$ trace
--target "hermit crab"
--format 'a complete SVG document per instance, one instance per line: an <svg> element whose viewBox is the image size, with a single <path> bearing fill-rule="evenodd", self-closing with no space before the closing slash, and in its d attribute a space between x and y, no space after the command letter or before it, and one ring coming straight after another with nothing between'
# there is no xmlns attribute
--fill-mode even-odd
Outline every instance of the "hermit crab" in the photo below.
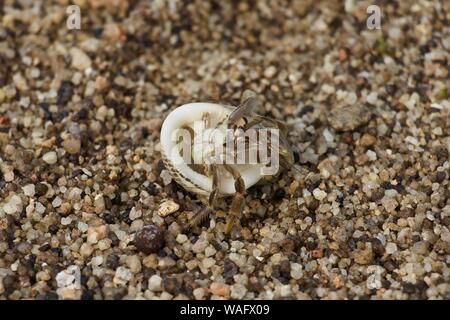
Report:
<svg viewBox="0 0 450 320"><path fill-rule="evenodd" d="M162 159L166 168L175 181L189 192L197 194L205 204L185 226L185 230L199 224L210 216L216 207L219 198L229 196L233 197L225 229L226 234L230 233L235 222L241 215L245 201L245 191L265 176L278 174L280 168L290 168L294 161L293 153L287 141L287 128L282 122L263 116L255 114L254 110L261 102L257 95L251 91L247 90L241 95L241 105L234 107L229 105L210 103L191 103L185 104L173 110L166 118L162 125L160 138Z"/></svg>

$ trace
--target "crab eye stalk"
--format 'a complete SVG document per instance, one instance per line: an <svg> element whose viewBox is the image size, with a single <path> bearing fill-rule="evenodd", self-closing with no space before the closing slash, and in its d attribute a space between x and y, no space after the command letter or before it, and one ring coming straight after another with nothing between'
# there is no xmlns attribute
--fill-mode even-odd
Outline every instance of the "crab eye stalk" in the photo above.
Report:
<svg viewBox="0 0 450 320"><path fill-rule="evenodd" d="M251 114L253 110L261 104L261 102L258 98L255 93L249 90L247 90L243 93L242 98L243 103L239 106L233 111L231 113L228 119L229 124L233 125L234 124L241 119L246 116Z"/></svg>

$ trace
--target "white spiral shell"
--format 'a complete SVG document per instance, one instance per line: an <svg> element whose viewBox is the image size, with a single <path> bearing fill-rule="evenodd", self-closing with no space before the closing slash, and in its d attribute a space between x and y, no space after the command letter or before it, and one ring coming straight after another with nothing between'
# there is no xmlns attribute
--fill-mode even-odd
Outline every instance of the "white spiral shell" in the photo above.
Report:
<svg viewBox="0 0 450 320"><path fill-rule="evenodd" d="M211 103L188 103L177 108L169 114L162 125L160 139L162 158L167 169L174 179L178 183L188 191L201 195L208 196L212 191L212 177L201 174L195 171L184 162L178 146L172 137L173 132L186 126L190 126L196 121L201 121L205 113L209 114L211 126L226 121L229 115L233 110L233 107ZM252 186L260 180L263 176L261 173L261 165L233 165L240 173L244 181L246 189ZM220 195L231 195L235 193L234 179L230 174L226 173L222 169L219 181L219 191Z"/></svg>

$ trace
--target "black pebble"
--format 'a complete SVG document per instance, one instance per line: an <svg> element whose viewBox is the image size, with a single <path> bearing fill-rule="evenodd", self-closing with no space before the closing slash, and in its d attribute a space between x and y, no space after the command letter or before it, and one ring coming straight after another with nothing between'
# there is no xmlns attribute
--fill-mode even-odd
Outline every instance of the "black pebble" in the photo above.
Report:
<svg viewBox="0 0 450 320"><path fill-rule="evenodd" d="M381 185L382 188L386 190L391 189L393 189L393 187L391 183L389 182L383 182Z"/></svg>
<svg viewBox="0 0 450 320"><path fill-rule="evenodd" d="M92 35L93 33L94 37L99 38L101 37L103 32L103 28L101 27L96 27L98 28L93 28L92 31Z"/></svg>
<svg viewBox="0 0 450 320"><path fill-rule="evenodd" d="M133 222L132 221L129 217L129 211L126 211L122 213L120 217L121 221L129 225Z"/></svg>
<svg viewBox="0 0 450 320"><path fill-rule="evenodd" d="M81 300L93 300L94 298L94 294L92 290L86 290L88 291L83 291L81 298Z"/></svg>
<svg viewBox="0 0 450 320"><path fill-rule="evenodd" d="M47 243L43 245L40 247L39 246L39 251L44 252L48 251L51 247L50 244Z"/></svg>
<svg viewBox="0 0 450 320"><path fill-rule="evenodd" d="M70 101L74 92L74 87L71 81L65 80L66 81L62 81L60 88L58 89L57 98L57 104L61 106L65 104Z"/></svg>
<svg viewBox="0 0 450 320"><path fill-rule="evenodd" d="M112 246L115 247L119 245L120 241L117 236L114 232L109 232L108 236L111 241Z"/></svg>
<svg viewBox="0 0 450 320"><path fill-rule="evenodd" d="M164 171L165 167L165 166L162 160L159 160L158 164L157 162L157 166L156 170L158 175L160 175L163 169Z"/></svg>
<svg viewBox="0 0 450 320"><path fill-rule="evenodd" d="M419 48L420 53L423 55L424 55L429 52L429 47L426 45L420 45Z"/></svg>
<svg viewBox="0 0 450 320"><path fill-rule="evenodd" d="M298 163L300 160L300 155L298 151L295 150L293 151L294 163Z"/></svg>
<svg viewBox="0 0 450 320"><path fill-rule="evenodd" d="M409 294L415 293L416 289L416 288L414 284L408 282L404 282L402 286L402 291Z"/></svg>
<svg viewBox="0 0 450 320"><path fill-rule="evenodd" d="M60 248L53 248L52 247L51 252L59 256L63 255L62 254L62 249Z"/></svg>
<svg viewBox="0 0 450 320"><path fill-rule="evenodd" d="M115 222L115 220L112 214L108 212L107 212L103 214L103 219L106 223L110 224L114 224Z"/></svg>
<svg viewBox="0 0 450 320"><path fill-rule="evenodd" d="M318 244L316 242L308 241L305 246L307 250L312 251L310 250L315 250L318 246Z"/></svg>
<svg viewBox="0 0 450 320"><path fill-rule="evenodd" d="M162 284L164 290L174 295L179 293L181 289L181 283L176 278L172 277L168 278L164 278Z"/></svg>
<svg viewBox="0 0 450 320"><path fill-rule="evenodd" d="M446 177L446 173L443 171L438 171L437 173L436 171L435 178L435 182L440 183L444 181Z"/></svg>
<svg viewBox="0 0 450 320"><path fill-rule="evenodd" d="M48 232L52 234L53 235L55 235L58 231L59 229L57 225L50 225L48 229Z"/></svg>
<svg viewBox="0 0 450 320"><path fill-rule="evenodd" d="M106 262L106 266L111 269L116 269L119 265L119 259L117 255L116 255L113 254L108 256Z"/></svg>
<svg viewBox="0 0 450 320"><path fill-rule="evenodd" d="M148 280L150 277L156 274L156 270L152 268L145 267L143 271L143 275L144 279Z"/></svg>
<svg viewBox="0 0 450 320"><path fill-rule="evenodd" d="M397 88L395 84L389 84L385 86L385 91L386 89L387 94L391 96L395 94L397 90Z"/></svg>
<svg viewBox="0 0 450 320"><path fill-rule="evenodd" d="M149 194L149 195L153 196L157 194L158 192L158 190L155 184L151 182L150 182L148 186L147 185L146 190Z"/></svg>
<svg viewBox="0 0 450 320"><path fill-rule="evenodd" d="M303 107L298 114L299 117L301 117L306 114L314 111L314 107L310 105L306 105L308 106Z"/></svg>
<svg viewBox="0 0 450 320"><path fill-rule="evenodd" d="M47 193L48 189L47 185L46 185L42 183L38 183L35 188L35 193L37 197L39 197L45 195Z"/></svg>
<svg viewBox="0 0 450 320"><path fill-rule="evenodd" d="M88 115L88 112L86 108L83 108L76 113L75 114L72 119L74 121L81 121L87 119Z"/></svg>
<svg viewBox="0 0 450 320"><path fill-rule="evenodd" d="M227 258L226 258L223 265L224 267L224 275L225 279L232 279L234 275L238 274L239 268L234 262Z"/></svg>
<svg viewBox="0 0 450 320"><path fill-rule="evenodd" d="M281 188L279 189L277 189L273 195L272 199L277 202L281 201L285 196L286 193L283 188L282 190Z"/></svg>

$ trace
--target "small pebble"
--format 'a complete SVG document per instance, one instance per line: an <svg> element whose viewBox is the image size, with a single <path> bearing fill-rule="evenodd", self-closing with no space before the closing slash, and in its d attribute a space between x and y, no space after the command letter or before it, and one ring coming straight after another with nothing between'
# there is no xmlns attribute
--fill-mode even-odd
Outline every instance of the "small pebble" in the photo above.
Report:
<svg viewBox="0 0 450 320"><path fill-rule="evenodd" d="M264 70L264 75L265 77L270 79L271 78L276 74L277 70L275 66L270 66Z"/></svg>
<svg viewBox="0 0 450 320"><path fill-rule="evenodd" d="M81 146L81 141L77 139L71 138L64 141L63 141L62 145L65 150L70 154L76 154L80 152Z"/></svg>
<svg viewBox="0 0 450 320"><path fill-rule="evenodd" d="M162 279L161 277L157 275L154 275L150 277L148 281L148 288L150 291L157 292L162 290Z"/></svg>
<svg viewBox="0 0 450 320"><path fill-rule="evenodd" d="M52 151L45 153L42 158L46 163L52 165L50 164L55 164L57 161L57 156L56 152Z"/></svg>
<svg viewBox="0 0 450 320"><path fill-rule="evenodd" d="M371 115L370 111L367 107L358 104L354 104L354 105L338 107L335 108L328 113L328 120L330 124L335 130L340 131L352 131L365 124L370 120Z"/></svg>
<svg viewBox="0 0 450 320"><path fill-rule="evenodd" d="M118 286L125 286L132 278L133 277L132 272L128 269L124 267L121 266L117 268L115 275L113 279L114 284Z"/></svg>
<svg viewBox="0 0 450 320"><path fill-rule="evenodd" d="M228 297L230 293L230 291L229 286L223 283L216 282L212 282L210 286L210 290L213 295L215 295L223 297Z"/></svg>
<svg viewBox="0 0 450 320"><path fill-rule="evenodd" d="M203 288L197 288L193 290L193 294L196 300L203 300L205 295L205 289Z"/></svg>
<svg viewBox="0 0 450 320"><path fill-rule="evenodd" d="M180 206L180 205L172 200L167 200L160 204L159 208L158 209L158 214L163 217L165 217L179 210Z"/></svg>
<svg viewBox="0 0 450 320"><path fill-rule="evenodd" d="M73 47L70 49L70 53L72 60L72 67L73 67L78 70L83 71L88 68L91 67L91 60L87 54L79 48Z"/></svg>
<svg viewBox="0 0 450 320"><path fill-rule="evenodd" d="M22 189L24 193L24 195L29 197L33 197L35 193L35 185L33 184L29 184L25 185Z"/></svg>
<svg viewBox="0 0 450 320"><path fill-rule="evenodd" d="M135 274L141 272L142 267L141 266L141 262L138 256L136 255L130 255L132 256L128 256L126 260L126 263L131 272Z"/></svg>
<svg viewBox="0 0 450 320"><path fill-rule="evenodd" d="M318 188L317 188L313 190L313 194L316 199L320 201L321 201L326 198L327 194L326 192Z"/></svg>

